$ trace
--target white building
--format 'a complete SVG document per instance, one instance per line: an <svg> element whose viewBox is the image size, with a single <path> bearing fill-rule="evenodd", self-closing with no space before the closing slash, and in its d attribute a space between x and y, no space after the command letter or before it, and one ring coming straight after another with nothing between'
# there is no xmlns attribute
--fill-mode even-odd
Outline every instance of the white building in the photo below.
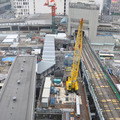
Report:
<svg viewBox="0 0 120 120"><path fill-rule="evenodd" d="M69 7L68 28L68 35L74 35L75 30L78 30L79 22L82 17L84 21L83 22L83 29L85 32L85 34L88 38L93 49L98 51L102 51L106 50L108 51L112 51L114 47L114 41L113 36L101 35L97 35L98 18L99 16L99 6L96 6L98 5L92 3L92 5L90 2L86 3L78 2L80 3L70 3Z"/></svg>
<svg viewBox="0 0 120 120"><path fill-rule="evenodd" d="M80 19L84 18L83 19L84 21L83 28L88 37L91 43L92 42L96 41L97 28L98 24L98 23L99 7L94 4L87 3L83 3L82 2L78 3L70 3L69 8L69 16L68 20L69 18L68 22L69 20L68 25L68 35L73 35L76 29L77 31L78 29Z"/></svg>
<svg viewBox="0 0 120 120"><path fill-rule="evenodd" d="M35 14L35 0L11 0L12 9L14 10L15 14L16 17L20 17L24 15Z"/></svg>
<svg viewBox="0 0 120 120"><path fill-rule="evenodd" d="M11 0L11 4L14 11L15 12L15 16L17 17L24 16L22 15L26 16L30 14L41 13L51 13L51 7L45 6L44 4L48 1L46 0ZM56 14L60 15L67 14L68 16L68 12L69 2L73 2L76 3L82 1L87 2L90 0L55 0L56 6Z"/></svg>
<svg viewBox="0 0 120 120"><path fill-rule="evenodd" d="M96 37L96 41L92 42L91 44L92 48L96 51L110 51L108 52L113 51L114 47L115 40L114 40L112 35L97 35Z"/></svg>
<svg viewBox="0 0 120 120"><path fill-rule="evenodd" d="M82 1L87 2L90 0L55 0L57 10L56 8L56 14L61 15L62 14L63 16L64 12L68 15L69 2L73 2L76 3ZM36 2L35 3L36 11L34 12L39 13L51 13L51 8L46 6L44 6L44 3L48 0L35 0Z"/></svg>
<svg viewBox="0 0 120 120"><path fill-rule="evenodd" d="M13 39L5 39L1 42L4 44L12 44L16 41Z"/></svg>
<svg viewBox="0 0 120 120"><path fill-rule="evenodd" d="M7 37L1 42L4 44L11 44L18 43L19 39L18 34L10 34L12 35L7 35Z"/></svg>

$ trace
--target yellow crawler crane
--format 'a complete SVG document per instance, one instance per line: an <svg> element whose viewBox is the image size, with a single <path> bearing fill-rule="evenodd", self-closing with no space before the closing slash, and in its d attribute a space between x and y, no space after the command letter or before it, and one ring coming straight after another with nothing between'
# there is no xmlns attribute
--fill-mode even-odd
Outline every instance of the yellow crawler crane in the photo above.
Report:
<svg viewBox="0 0 120 120"><path fill-rule="evenodd" d="M74 91L73 90L77 92L79 88L78 80L77 80L79 68L80 60L81 59L82 47L83 33L83 17L80 21L79 27L78 31L75 45L74 54L73 62L71 72L71 76L67 78L66 83L66 90L72 92L70 91Z"/></svg>

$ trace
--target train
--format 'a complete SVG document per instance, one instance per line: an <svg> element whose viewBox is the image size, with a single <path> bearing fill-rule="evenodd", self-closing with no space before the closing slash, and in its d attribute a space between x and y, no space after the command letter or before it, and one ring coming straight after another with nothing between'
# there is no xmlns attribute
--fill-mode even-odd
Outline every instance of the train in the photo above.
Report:
<svg viewBox="0 0 120 120"><path fill-rule="evenodd" d="M76 117L78 117L79 119L80 115L80 108L79 97L80 96L76 95Z"/></svg>
<svg viewBox="0 0 120 120"><path fill-rule="evenodd" d="M112 69L111 68L107 68L107 69L110 75L111 74L112 76L113 72L112 74Z"/></svg>
<svg viewBox="0 0 120 120"><path fill-rule="evenodd" d="M105 58L109 59L113 59L114 58L114 54L104 54L100 53L99 56Z"/></svg>

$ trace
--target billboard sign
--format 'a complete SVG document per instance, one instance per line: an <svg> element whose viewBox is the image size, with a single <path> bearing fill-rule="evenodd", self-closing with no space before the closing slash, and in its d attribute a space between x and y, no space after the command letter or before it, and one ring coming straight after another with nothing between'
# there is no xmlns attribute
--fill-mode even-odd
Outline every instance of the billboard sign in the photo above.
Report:
<svg viewBox="0 0 120 120"><path fill-rule="evenodd" d="M117 3L117 0L112 0L112 3Z"/></svg>

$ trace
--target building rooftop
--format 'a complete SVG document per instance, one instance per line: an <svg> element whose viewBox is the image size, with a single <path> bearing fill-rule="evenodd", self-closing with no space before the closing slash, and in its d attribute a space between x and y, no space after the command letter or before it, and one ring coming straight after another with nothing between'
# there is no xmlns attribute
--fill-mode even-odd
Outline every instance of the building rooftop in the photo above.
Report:
<svg viewBox="0 0 120 120"><path fill-rule="evenodd" d="M55 40L55 35L53 35L49 34L45 36L45 38L43 50L42 61L40 61L37 65L37 73L40 74L42 73L51 67L55 65L56 61L55 60L55 42L54 38Z"/></svg>
<svg viewBox="0 0 120 120"><path fill-rule="evenodd" d="M27 17L16 18L6 19L0 19L0 24L3 25L27 25L38 24L43 25L48 24L46 25L50 24L51 26L52 21L51 14L34 14L36 15L31 15Z"/></svg>
<svg viewBox="0 0 120 120"><path fill-rule="evenodd" d="M69 7L72 8L76 8L80 9L78 8L82 9L86 9L95 10L99 10L99 6L95 5L97 4L93 4L90 2L86 3L80 2L76 3L69 3Z"/></svg>
<svg viewBox="0 0 120 120"><path fill-rule="evenodd" d="M1 91L0 98L0 120L33 120L34 116L34 104L35 90L36 72L36 62L37 60L35 56L17 56L9 71L7 78L5 81L4 85Z"/></svg>

